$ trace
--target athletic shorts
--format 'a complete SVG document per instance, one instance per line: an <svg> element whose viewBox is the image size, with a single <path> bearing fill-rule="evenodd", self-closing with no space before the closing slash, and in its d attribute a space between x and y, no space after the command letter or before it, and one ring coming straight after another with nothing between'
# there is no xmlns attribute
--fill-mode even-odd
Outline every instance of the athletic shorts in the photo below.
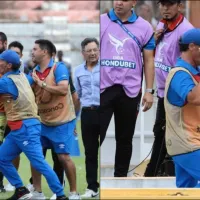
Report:
<svg viewBox="0 0 200 200"><path fill-rule="evenodd" d="M47 126L43 124L42 123L41 134L41 141L43 148L49 149L53 149L56 153L61 154L63 153L70 154L72 141L75 127L75 124L76 120L73 120L69 122L62 125L56 126Z"/></svg>

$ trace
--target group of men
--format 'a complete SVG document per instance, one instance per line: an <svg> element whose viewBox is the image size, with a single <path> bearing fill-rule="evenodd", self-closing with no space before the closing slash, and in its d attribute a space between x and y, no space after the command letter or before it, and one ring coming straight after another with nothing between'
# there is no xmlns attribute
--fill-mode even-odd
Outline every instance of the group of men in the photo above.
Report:
<svg viewBox="0 0 200 200"><path fill-rule="evenodd" d="M101 54L100 87L101 91L100 100L100 129L101 145L103 142L112 116L114 113L116 148L114 174L115 177L126 177L129 169L130 160L132 155L132 141L134 133L137 116L140 108L140 102L142 95L142 82L144 73L146 87L142 100L143 112L148 110L152 107L154 90L153 86L155 72L158 102L157 107L156 120L153 130L155 138L150 161L145 171L144 176L157 176L161 166L166 156L171 157L175 165L176 181L177 187L199 187L198 181L200 180L199 165L196 161L199 157L200 149L200 138L199 134L200 130L199 108L200 102L199 93L199 88L200 74L199 70L200 62L200 29L194 28L190 22L185 18L181 12L183 5L181 0L158 0L158 4L162 18L156 28L155 32L149 23L135 13L133 8L138 1L129 1L114 1L114 8L107 13L101 15L100 28Z"/></svg>
<svg viewBox="0 0 200 200"><path fill-rule="evenodd" d="M70 188L69 199L80 199L76 186L76 168L70 157L70 147L75 128L75 120L80 108L80 101L82 106L81 119L81 128L86 160L86 178L88 185L85 194L81 197L90 198L98 195L98 157L99 145L103 143L111 118L114 113L115 125L116 150L114 177L126 177L129 169L130 160L132 155L132 142L141 99L144 113L152 107L154 90L154 74L155 72L158 101L155 125L153 130L155 138L151 158L146 170L144 176L157 176L161 165L167 154L172 158L175 164L176 180L177 187L199 187L200 174L197 161L200 151L200 140L199 136L200 128L199 68L200 64L200 29L194 28L181 13L182 4L180 0L158 0L162 18L157 27L155 33L150 23L135 14L133 7L137 4L136 0L128 1L114 1L114 8L100 17L100 30L101 58L99 62L99 41L94 38L87 38L81 42L81 49L85 62L76 68L74 73L75 89L72 83L68 69L62 61L56 63L53 58L56 53L56 48L50 40L36 40L32 52L32 61L36 66L28 76L20 72L22 48L17 53L16 42L11 43L8 51L6 35L0 32L0 95L1 108L0 113L0 138L2 143L4 131L7 125L11 130L0 147L0 171L16 189L14 194L10 199L28 199L32 197L44 198L41 188L41 174L45 176L46 180L57 199L67 199L63 191L63 172L65 172ZM23 184L17 172L19 161L18 156L23 151L31 163L32 181L33 185L28 190ZM52 149L55 173L45 160L44 156L46 149ZM145 79L145 92L142 97L142 90L143 72ZM1 192L4 185L0 185Z"/></svg>
<svg viewBox="0 0 200 200"><path fill-rule="evenodd" d="M7 36L2 32L0 32L0 72L1 76L0 81L1 125L0 167L0 188L1 192L5 192L3 184L3 175L15 189L14 194L8 199L45 199L41 185L41 173L45 177L50 188L54 194L52 199L67 199L64 193L64 171L68 180L70 189L68 199L82 199L77 192L76 173L76 168L70 156L75 131L76 117L80 110L80 99L83 111L81 115L82 127L82 134L86 157L86 177L88 185L86 192L82 195L83 199L98 196L99 183L97 182L99 135L98 109L99 105L99 42L94 38L86 38L81 44L82 51L85 61L83 65L78 67L76 71L82 71L85 75L80 72L75 77L77 92L73 84L71 75L69 70L61 58L55 63L56 47L51 41L43 39L36 40L32 50L32 60L35 66L31 72L27 75L23 73L21 58L23 49L22 44L17 41L10 43L7 51ZM31 165L31 175L30 183L26 188L19 176L17 171L19 167L19 156L22 151L29 160ZM45 160L46 150L51 148L54 165L54 171ZM94 124L89 123L87 118L90 113L93 120L96 115ZM6 138L4 133L6 128ZM85 80L87 75L90 76ZM95 77L93 82L93 76Z"/></svg>

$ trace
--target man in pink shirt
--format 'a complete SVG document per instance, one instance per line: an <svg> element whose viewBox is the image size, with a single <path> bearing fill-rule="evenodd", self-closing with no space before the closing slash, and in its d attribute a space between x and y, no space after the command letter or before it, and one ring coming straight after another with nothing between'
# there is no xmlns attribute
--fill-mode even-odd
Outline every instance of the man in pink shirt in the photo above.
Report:
<svg viewBox="0 0 200 200"><path fill-rule="evenodd" d="M100 87L101 91L100 102L101 107L100 112L100 139L101 145L105 138L107 129L109 125L112 116L114 113L115 125L116 151L115 162L115 168L114 177L126 177L127 175L132 153L132 140L134 133L136 121L140 106L143 72L144 71L146 87L142 102L144 112L151 108L153 101L153 85L154 75L153 54L155 46L155 42L153 36L153 28L147 21L136 15L132 8L135 6L137 1L133 0L129 1L114 1L114 9L111 9L109 13L101 15L101 73Z"/></svg>

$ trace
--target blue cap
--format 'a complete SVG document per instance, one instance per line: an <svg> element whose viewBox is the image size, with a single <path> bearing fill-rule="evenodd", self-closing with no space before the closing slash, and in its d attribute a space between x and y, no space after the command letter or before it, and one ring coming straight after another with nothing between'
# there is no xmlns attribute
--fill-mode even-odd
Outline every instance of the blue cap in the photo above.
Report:
<svg viewBox="0 0 200 200"><path fill-rule="evenodd" d="M186 32L181 36L181 40L180 43L183 44L188 44L193 43L200 46L200 29L198 28L195 28L191 29Z"/></svg>
<svg viewBox="0 0 200 200"><path fill-rule="evenodd" d="M0 55L0 60L7 61L5 62L10 63L14 65L20 65L20 58L19 56L15 51L11 50L6 50L1 54Z"/></svg>

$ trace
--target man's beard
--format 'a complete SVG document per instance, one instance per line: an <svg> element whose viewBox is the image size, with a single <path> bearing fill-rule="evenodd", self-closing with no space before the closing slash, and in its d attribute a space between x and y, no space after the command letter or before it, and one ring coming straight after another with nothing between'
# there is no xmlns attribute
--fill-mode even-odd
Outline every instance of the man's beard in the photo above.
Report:
<svg viewBox="0 0 200 200"><path fill-rule="evenodd" d="M162 18L165 20L171 22L169 21L174 21L177 17L179 14L178 12L176 15L170 18L166 17Z"/></svg>
<svg viewBox="0 0 200 200"><path fill-rule="evenodd" d="M4 51L7 49L4 48L0 49L0 54L4 52Z"/></svg>

